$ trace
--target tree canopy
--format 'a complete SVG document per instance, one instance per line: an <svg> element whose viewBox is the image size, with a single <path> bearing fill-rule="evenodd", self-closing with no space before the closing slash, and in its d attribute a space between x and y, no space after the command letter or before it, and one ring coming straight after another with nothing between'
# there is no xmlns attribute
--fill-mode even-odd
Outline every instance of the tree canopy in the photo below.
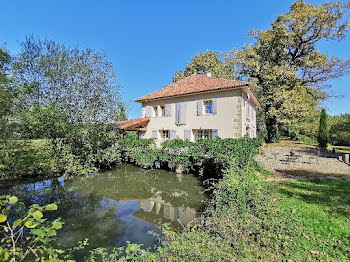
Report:
<svg viewBox="0 0 350 262"><path fill-rule="evenodd" d="M50 40L41 40L30 35L21 45L22 49L13 66L13 75L15 76L17 83L21 88L21 111L32 110L36 107L43 107L55 108L63 112L68 118L71 123L82 124L91 122L110 123L114 121L116 111L118 110L119 92L119 85L115 77L115 73L112 63L107 60L105 52L97 51L88 48L82 50L76 47L73 48Z"/></svg>
<svg viewBox="0 0 350 262"><path fill-rule="evenodd" d="M292 4L289 12L281 15L272 23L272 27L268 30L254 31L249 33L253 40L252 44L246 45L240 50L232 50L226 54L226 60L235 65L238 78L245 78L254 83L255 90L263 104L263 111L267 132L267 140L272 142L278 139L278 130L281 125L292 125L297 121L301 121L314 112L317 104L328 96L326 88L329 84L327 80L339 77L350 72L350 60L344 60L321 53L315 45L322 40L340 40L344 38L347 30L348 20L343 18L348 6L338 2L316 5L308 4L301 0Z"/></svg>
<svg viewBox="0 0 350 262"><path fill-rule="evenodd" d="M231 79L235 79L234 68L230 63L226 63L220 58L218 54L212 51L207 51L195 55L192 59L187 65L184 70L180 70L176 72L173 78L173 82L175 82L191 75L195 73L202 74L211 73L213 77Z"/></svg>

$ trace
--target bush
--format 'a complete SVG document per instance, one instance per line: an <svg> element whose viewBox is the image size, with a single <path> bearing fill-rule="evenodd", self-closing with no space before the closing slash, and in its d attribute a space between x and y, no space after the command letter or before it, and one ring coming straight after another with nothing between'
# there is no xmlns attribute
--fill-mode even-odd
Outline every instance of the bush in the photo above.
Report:
<svg viewBox="0 0 350 262"><path fill-rule="evenodd" d="M218 137L212 140L200 139L194 142L186 141L180 139L168 140L162 143L161 148L156 148L155 144L153 139L139 139L135 134L131 134L127 137L122 139L121 146L124 152L123 155L124 159L132 162L144 168L153 168L157 163L162 164L167 164L170 169L174 169L177 165L181 165L184 172L197 171L201 174L207 174L213 176L218 176L222 175L222 171L228 167L231 159L234 158L239 167L244 167L248 165L256 165L253 156L257 153L257 149L261 142L259 139L251 139L247 138L237 139L222 139Z"/></svg>
<svg viewBox="0 0 350 262"><path fill-rule="evenodd" d="M332 117L330 123L330 132L329 140L330 138L330 143L334 145L341 145L350 146L350 114L344 114L344 115Z"/></svg>
<svg viewBox="0 0 350 262"><path fill-rule="evenodd" d="M63 223L58 219L50 221L44 218L44 212L57 210L57 204L49 204L42 207L36 204L26 208L24 204L18 201L18 197L6 195L8 196L0 196L0 235L2 236L0 244L0 261L21 261L26 258L31 260L42 261L68 261L71 257L70 252L81 249L83 246L72 248L74 249L63 250L53 246L57 230L62 228Z"/></svg>

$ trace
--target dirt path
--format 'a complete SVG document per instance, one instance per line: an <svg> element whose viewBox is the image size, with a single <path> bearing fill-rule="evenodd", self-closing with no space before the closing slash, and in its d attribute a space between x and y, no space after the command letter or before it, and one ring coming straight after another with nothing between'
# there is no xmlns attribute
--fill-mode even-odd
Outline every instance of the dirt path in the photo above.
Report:
<svg viewBox="0 0 350 262"><path fill-rule="evenodd" d="M266 180L285 180L314 181L320 181L330 179L350 179L350 166L337 160L335 157L323 156L319 156L317 150L314 148L299 147L293 148L296 158L289 158L291 149L290 147L277 147L268 147L262 155L258 155L256 159L261 166L275 174L274 176L270 177Z"/></svg>

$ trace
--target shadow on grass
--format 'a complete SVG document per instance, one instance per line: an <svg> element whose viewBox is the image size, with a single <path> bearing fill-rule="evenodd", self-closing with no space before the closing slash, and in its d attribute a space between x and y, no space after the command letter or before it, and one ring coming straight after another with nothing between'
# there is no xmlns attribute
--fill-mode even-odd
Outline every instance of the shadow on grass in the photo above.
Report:
<svg viewBox="0 0 350 262"><path fill-rule="evenodd" d="M279 182L278 192L291 198L299 199L311 204L316 204L322 207L332 215L339 215L349 217L350 215L350 176L344 177L347 175L341 176L338 174L326 174L301 170L283 170L284 174L289 178L293 178L295 180L290 180Z"/></svg>

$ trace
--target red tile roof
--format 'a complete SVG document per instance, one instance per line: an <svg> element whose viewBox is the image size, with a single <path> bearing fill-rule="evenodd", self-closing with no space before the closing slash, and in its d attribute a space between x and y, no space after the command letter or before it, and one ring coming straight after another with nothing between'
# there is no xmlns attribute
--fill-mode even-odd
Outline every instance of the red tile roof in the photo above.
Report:
<svg viewBox="0 0 350 262"><path fill-rule="evenodd" d="M168 98L172 97L205 92L235 88L244 87L250 87L249 83L244 81L230 80L219 78L215 78L202 75L195 74L190 76L175 83L166 86L154 92L139 98L134 101L139 102L143 102L163 98Z"/></svg>
<svg viewBox="0 0 350 262"><path fill-rule="evenodd" d="M140 126L149 124L150 118L135 118L137 119L133 119L121 121L115 123L118 128L121 129L126 129Z"/></svg>

